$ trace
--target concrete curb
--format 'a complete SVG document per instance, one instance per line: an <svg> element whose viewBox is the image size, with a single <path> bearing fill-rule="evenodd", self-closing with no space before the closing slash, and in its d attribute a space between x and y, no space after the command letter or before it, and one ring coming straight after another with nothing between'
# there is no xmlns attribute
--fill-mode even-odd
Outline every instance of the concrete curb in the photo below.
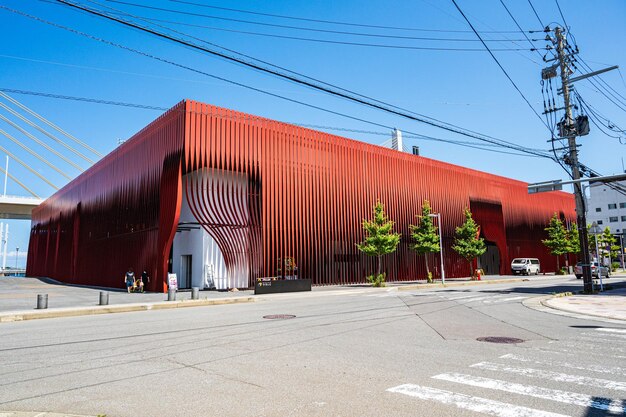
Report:
<svg viewBox="0 0 626 417"><path fill-rule="evenodd" d="M255 297L237 297L235 298L211 299L168 301L149 303L141 303L100 306L72 308L64 308L28 311L18 311L14 312L0 313L0 322L9 322L53 318L81 316L142 311L172 309L178 308L208 306L241 303L255 302Z"/></svg>
<svg viewBox="0 0 626 417"><path fill-rule="evenodd" d="M596 314L589 312L581 312L575 309L561 306L555 306L549 303L556 298L562 297L567 295L557 295L549 297L540 300L541 305L545 307L557 310L575 314L581 316L588 316L601 318L620 321L621 322L626 322L626 320L620 317L613 316L604 314Z"/></svg>
<svg viewBox="0 0 626 417"><path fill-rule="evenodd" d="M526 307L541 312L567 317L616 324L624 324L625 320L618 318L611 318L604 315L593 315L576 311L572 309L568 310L553 306L546 302L556 298L554 295L545 296L532 297L522 301L522 304Z"/></svg>
<svg viewBox="0 0 626 417"><path fill-rule="evenodd" d="M503 283L524 282L531 281L546 280L553 279L553 277L547 277L545 278L536 278L532 280L528 278L513 278L493 280L482 280L478 281L474 280L466 281L449 281L444 284L440 283L424 284L413 284L402 287L398 286L398 291L408 291L417 289L434 288L442 288L456 286L478 285L497 284Z"/></svg>

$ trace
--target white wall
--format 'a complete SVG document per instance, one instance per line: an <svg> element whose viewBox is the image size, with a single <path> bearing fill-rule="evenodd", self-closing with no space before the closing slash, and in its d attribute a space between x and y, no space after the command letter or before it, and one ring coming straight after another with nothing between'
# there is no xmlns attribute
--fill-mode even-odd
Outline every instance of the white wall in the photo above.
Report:
<svg viewBox="0 0 626 417"><path fill-rule="evenodd" d="M590 186L590 197L587 201L587 221L589 224L601 221L600 227L604 230L608 226L613 234L621 234L626 228L626 220L622 220L623 217L626 218L626 207L619 207L621 205L626 206L626 196L611 188L604 184ZM626 181L621 181L616 183L626 188ZM609 204L616 204L616 209L611 209L608 208ZM617 222L611 222L610 217L617 217Z"/></svg>
<svg viewBox="0 0 626 417"><path fill-rule="evenodd" d="M185 192L183 192L179 227L174 239L173 248L173 260L172 271L177 274L180 284L181 262L181 255L192 255L192 287L223 289L248 287L249 268L247 264L239 266L228 272L225 264L224 257L217 243L207 231L200 225L191 210ZM247 179L242 175L229 172L209 170L194 173L203 178L206 184L217 183L234 185L233 189L238 190L240 194L247 196ZM205 193L206 197L214 200L219 197ZM247 236L247 230L241 228L240 233ZM244 247L242 251L247 252L248 247ZM246 219L249 214L245 213Z"/></svg>

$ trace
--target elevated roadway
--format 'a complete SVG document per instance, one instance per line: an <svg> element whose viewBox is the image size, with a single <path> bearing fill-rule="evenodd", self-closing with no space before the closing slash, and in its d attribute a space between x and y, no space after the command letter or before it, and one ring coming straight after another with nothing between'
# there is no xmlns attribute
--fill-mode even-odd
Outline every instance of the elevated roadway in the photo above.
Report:
<svg viewBox="0 0 626 417"><path fill-rule="evenodd" d="M32 210L44 201L44 199L31 197L13 196L3 195L5 196L0 196L0 219L6 219L29 220L32 218Z"/></svg>

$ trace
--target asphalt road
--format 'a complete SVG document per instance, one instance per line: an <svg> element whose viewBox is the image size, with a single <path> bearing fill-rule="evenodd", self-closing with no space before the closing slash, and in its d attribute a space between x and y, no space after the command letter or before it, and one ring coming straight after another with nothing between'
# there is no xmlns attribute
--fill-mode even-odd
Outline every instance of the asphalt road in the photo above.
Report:
<svg viewBox="0 0 626 417"><path fill-rule="evenodd" d="M507 416L589 416L626 415L626 325L549 314L526 307L522 302L537 295L580 287L580 281L555 279L549 282L533 282L412 291L354 291L302 293L269 297L256 303L7 323L0 324L0 415L3 410L44 411L113 416L438 416L490 415ZM521 344L501 344L478 341L480 337L522 338ZM263 315L296 315L291 319L263 319Z"/></svg>

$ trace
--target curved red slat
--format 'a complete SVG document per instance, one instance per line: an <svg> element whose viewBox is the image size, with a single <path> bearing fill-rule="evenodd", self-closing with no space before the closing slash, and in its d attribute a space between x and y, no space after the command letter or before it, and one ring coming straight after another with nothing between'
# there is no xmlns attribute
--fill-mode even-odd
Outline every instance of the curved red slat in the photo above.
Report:
<svg viewBox="0 0 626 417"><path fill-rule="evenodd" d="M408 224L416 223L422 202L428 198L434 211L441 213L446 276L467 276L468 265L451 250L455 228L463 222L463 208L471 208L486 240L492 242L500 257L500 273L507 272L511 257L539 257L543 270L554 270L557 261L540 242L548 219L557 211L569 222L575 219L573 196L558 192L528 195L525 183L307 129L186 100L175 106L43 203L33 213L27 271L30 276L48 276L65 282L121 287L123 274L130 265L137 270L148 268L153 278L150 290L164 290L170 252L181 209L181 201L186 198L192 215L218 244L231 280L244 277L245 285L253 286L257 277L276 275L278 258L294 257L301 277L311 278L316 285L362 282L375 268L375 261L359 253L354 244L363 239L361 220L371 218L373 205L380 199L398 231L405 235L395 254L384 257L383 268L390 281L425 279L424 261L408 248ZM439 275L438 256L431 258L432 270Z"/></svg>

